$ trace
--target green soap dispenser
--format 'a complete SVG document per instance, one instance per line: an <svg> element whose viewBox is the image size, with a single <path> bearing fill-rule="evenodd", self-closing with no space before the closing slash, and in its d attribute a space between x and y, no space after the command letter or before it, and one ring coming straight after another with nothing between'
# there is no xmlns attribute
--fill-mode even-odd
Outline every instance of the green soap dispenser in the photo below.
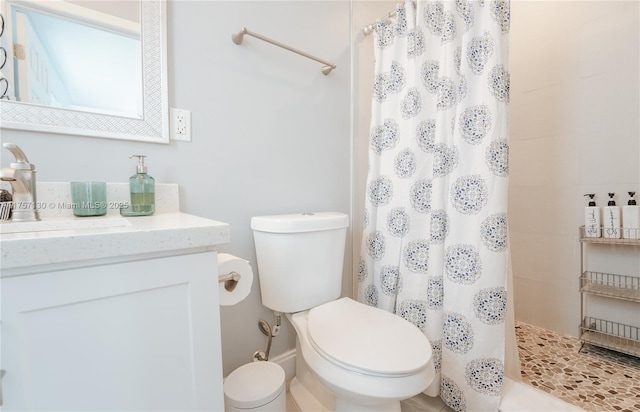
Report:
<svg viewBox="0 0 640 412"><path fill-rule="evenodd" d="M144 163L145 155L130 155L129 158L138 157L138 164L136 168L136 174L129 178L131 202L130 207L123 210L121 208L121 214L128 216L148 216L153 214L155 210L155 179L147 174L147 168Z"/></svg>

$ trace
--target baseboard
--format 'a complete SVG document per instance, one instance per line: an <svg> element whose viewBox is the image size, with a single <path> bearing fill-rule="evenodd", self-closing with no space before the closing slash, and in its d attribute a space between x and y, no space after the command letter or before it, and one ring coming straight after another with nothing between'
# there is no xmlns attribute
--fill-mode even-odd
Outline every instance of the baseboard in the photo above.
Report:
<svg viewBox="0 0 640 412"><path fill-rule="evenodd" d="M296 371L296 349L292 349L277 356L270 358L269 361L279 364L283 368L285 372L285 381L288 382L295 377Z"/></svg>

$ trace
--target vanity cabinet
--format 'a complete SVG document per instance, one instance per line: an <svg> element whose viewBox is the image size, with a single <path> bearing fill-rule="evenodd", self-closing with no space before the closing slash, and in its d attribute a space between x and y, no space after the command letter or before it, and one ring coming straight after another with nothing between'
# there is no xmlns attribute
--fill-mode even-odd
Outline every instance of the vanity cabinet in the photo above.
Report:
<svg viewBox="0 0 640 412"><path fill-rule="evenodd" d="M216 247L230 241L228 224L177 212L168 212L146 217L130 218L61 218L70 229L59 230L56 218L47 218L37 224L41 231L17 231L23 227L3 227L0 232L1 344L0 370L4 371L1 390L2 400L1 412L18 411L224 411L223 381L220 329L217 254Z"/></svg>
<svg viewBox="0 0 640 412"><path fill-rule="evenodd" d="M581 342L640 357L640 267L640 239L630 239L594 238L585 236L584 225L579 231L581 258L580 290L581 296L581 314L580 337ZM593 315L596 311L603 315Z"/></svg>
<svg viewBox="0 0 640 412"><path fill-rule="evenodd" d="M120 411L143 410L210 410L219 411L224 409L223 405L216 251L132 261L21 275L2 279L2 369L6 371L3 381L3 412L17 410L53 410L76 411L103 410Z"/></svg>

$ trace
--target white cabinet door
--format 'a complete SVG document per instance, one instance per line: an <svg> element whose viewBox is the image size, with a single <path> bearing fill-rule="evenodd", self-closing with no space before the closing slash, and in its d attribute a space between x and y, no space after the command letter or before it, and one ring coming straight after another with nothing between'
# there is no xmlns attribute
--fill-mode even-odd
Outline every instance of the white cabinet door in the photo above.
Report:
<svg viewBox="0 0 640 412"><path fill-rule="evenodd" d="M3 382L3 412L18 410L58 410L71 411L108 410L112 411L223 410L222 375L216 252L209 252L20 276L2 279L2 369L7 370Z"/></svg>

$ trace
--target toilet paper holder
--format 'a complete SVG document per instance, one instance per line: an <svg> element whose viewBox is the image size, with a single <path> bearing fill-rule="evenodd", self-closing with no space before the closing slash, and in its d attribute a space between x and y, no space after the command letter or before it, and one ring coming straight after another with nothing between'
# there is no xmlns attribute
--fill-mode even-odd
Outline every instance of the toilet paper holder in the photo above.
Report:
<svg viewBox="0 0 640 412"><path fill-rule="evenodd" d="M241 275L238 273L234 271L224 275L219 275L218 280L219 282L223 282L225 290L231 292L235 289L237 285L239 280L241 279Z"/></svg>

